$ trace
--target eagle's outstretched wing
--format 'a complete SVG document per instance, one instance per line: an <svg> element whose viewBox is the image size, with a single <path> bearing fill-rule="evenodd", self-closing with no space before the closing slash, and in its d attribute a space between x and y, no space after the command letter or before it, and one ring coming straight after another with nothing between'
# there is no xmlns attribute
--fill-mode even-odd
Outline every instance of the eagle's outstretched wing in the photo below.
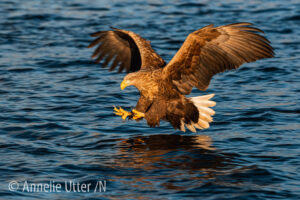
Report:
<svg viewBox="0 0 300 200"><path fill-rule="evenodd" d="M163 70L163 77L164 79L172 82L182 94L189 94L194 86L201 90L206 90L213 75L226 70L235 69L244 63L255 61L259 59L273 57L274 53L269 41L264 37L255 32L264 32L259 29L251 27L252 23L236 23L217 27L210 25L189 34L182 46L172 59Z"/></svg>
<svg viewBox="0 0 300 200"><path fill-rule="evenodd" d="M98 45L93 54L92 57L96 59L97 64L102 60L104 60L103 67L106 67L110 62L110 71L114 70L119 64L118 72L122 72L124 68L128 72L132 72L137 71L144 68L151 69L160 68L166 65L165 64L164 60L152 49L149 41L147 41L134 32L113 28L115 30L109 31L102 31L91 34L94 37L98 37L87 47L89 48Z"/></svg>

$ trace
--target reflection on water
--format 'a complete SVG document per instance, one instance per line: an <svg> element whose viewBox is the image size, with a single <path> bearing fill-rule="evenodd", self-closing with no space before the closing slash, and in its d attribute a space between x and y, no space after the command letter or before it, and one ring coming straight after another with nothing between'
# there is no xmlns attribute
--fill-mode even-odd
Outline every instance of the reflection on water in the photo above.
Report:
<svg viewBox="0 0 300 200"><path fill-rule="evenodd" d="M133 170L133 173L140 172L142 175L131 180L132 173L127 176L122 175L122 183L133 187L137 187L140 189L155 189L155 187L163 187L168 190L173 190L180 191L200 186L207 180L215 179L215 176L220 174L233 167L235 165L230 161L234 158L234 154L223 154L217 150L213 146L211 137L204 135L189 136L177 135L169 135L157 134L159 135L142 136L138 136L123 140L117 145L119 146L117 159L113 161L114 165L123 169L129 169ZM116 180L120 181L120 177L114 176ZM165 182L159 181L167 178L169 180ZM176 171L170 171L170 169L176 169ZM143 174L145 173L149 174L146 176Z"/></svg>
<svg viewBox="0 0 300 200"><path fill-rule="evenodd" d="M141 136L137 136L124 141L124 144L128 145L129 148L143 149L143 150L147 149L154 150L169 150L181 148L188 149L196 149L215 150L215 149L212 145L212 140L210 136L204 135L197 135L193 136L189 135L169 135L157 134L159 135Z"/></svg>

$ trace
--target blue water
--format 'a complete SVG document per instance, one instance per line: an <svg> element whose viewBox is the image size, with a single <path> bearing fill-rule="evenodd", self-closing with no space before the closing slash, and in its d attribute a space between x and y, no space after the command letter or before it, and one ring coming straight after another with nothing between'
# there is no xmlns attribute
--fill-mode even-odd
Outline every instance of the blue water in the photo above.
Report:
<svg viewBox="0 0 300 200"><path fill-rule="evenodd" d="M96 0L50 0L46 1L34 0L2 0L0 4L0 94L0 199L189 199L300 199L300 27L300 4L298 0L250 1L182 1L160 0L146 1ZM149 128L145 122L123 121L113 114L113 105L120 105L128 110L135 106L139 93L133 86L121 92L119 86L124 75L106 71L90 59L93 50L86 48L93 38L89 37L90 33L101 30L107 30L111 26L134 31L152 41L152 46L168 62L185 39L188 33L211 23L218 25L242 21L251 22L263 30L275 49L276 57L244 65L238 70L217 75L213 79L207 92L193 91L193 96L215 93L214 100L217 102L215 120L209 129L196 133L174 131L168 123L162 123L159 128ZM51 180L63 185L64 181L72 180L81 184L90 183L94 189L99 181L106 182L106 192L68 192L64 189L58 192L33 192L21 191L25 182L46 184ZM8 187L10 181L16 181L19 185L18 191L10 191Z"/></svg>

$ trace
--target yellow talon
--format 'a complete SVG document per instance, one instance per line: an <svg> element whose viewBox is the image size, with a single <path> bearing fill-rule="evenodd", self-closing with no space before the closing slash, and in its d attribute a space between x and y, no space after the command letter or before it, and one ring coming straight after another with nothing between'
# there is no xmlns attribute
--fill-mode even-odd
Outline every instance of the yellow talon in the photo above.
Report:
<svg viewBox="0 0 300 200"><path fill-rule="evenodd" d="M127 117L133 117L128 119L131 119L138 120L144 118L145 116L145 114L134 109L133 108L132 112L129 112L125 110L120 107L118 108L114 106L114 111L115 111L114 113L119 116L121 116L124 121Z"/></svg>
<svg viewBox="0 0 300 200"><path fill-rule="evenodd" d="M119 109L114 106L114 111L115 111L117 112L113 112L117 115L122 116L123 115L120 109Z"/></svg>
<svg viewBox="0 0 300 200"><path fill-rule="evenodd" d="M133 119L136 120L140 119L145 117L145 114L134 109L132 111L133 115Z"/></svg>
<svg viewBox="0 0 300 200"><path fill-rule="evenodd" d="M127 117L132 115L132 113L125 110L120 107L119 108L119 109L114 106L114 111L116 112L113 112L117 115L121 116L124 121Z"/></svg>

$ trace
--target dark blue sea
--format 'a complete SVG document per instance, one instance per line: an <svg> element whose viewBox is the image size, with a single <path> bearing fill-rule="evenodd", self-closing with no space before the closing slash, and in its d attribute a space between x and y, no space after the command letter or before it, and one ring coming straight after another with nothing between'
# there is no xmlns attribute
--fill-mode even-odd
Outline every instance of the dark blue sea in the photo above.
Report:
<svg viewBox="0 0 300 200"><path fill-rule="evenodd" d="M300 0L247 1L229 0L204 1L154 0L149 1L95 0L0 0L0 184L0 200L37 199L197 199L213 200L222 199L251 200L282 199L300 199ZM209 89L204 92L193 90L193 96L215 93L216 114L210 128L197 133L174 131L170 124L163 122L159 128L149 128L145 121L124 121L113 113L113 105L119 105L128 110L134 107L139 97L138 90L131 86L122 92L119 86L125 73L110 72L94 62L90 57L94 50L86 48L93 39L88 34L101 30L108 30L110 26L133 31L150 40L153 47L168 63L189 33L209 24L221 25L243 21L251 22L264 31L275 50L276 57L242 65L240 69L216 75L211 82ZM77 186L82 187L88 186L90 190L78 190ZM74 188L70 189L71 182Z"/></svg>

